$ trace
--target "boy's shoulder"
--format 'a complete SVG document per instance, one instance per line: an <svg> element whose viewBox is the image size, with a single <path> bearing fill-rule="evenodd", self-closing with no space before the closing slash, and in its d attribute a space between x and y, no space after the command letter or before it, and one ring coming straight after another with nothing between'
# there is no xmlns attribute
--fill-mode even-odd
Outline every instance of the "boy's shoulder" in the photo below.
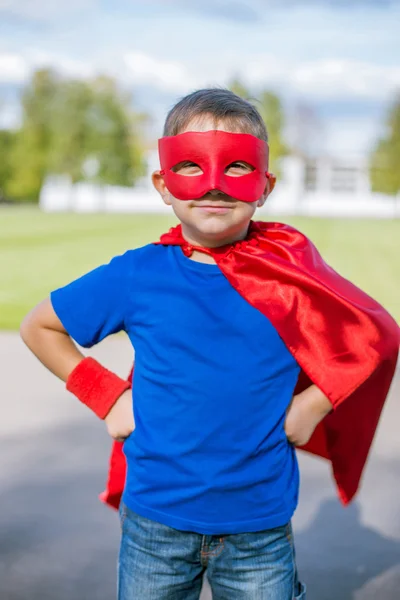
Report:
<svg viewBox="0 0 400 600"><path fill-rule="evenodd" d="M157 245L151 243L137 248L129 249L122 254L115 256L111 260L109 264L110 266L119 271L136 273L142 269L151 270L152 266L158 268L163 260L164 259L163 246Z"/></svg>
<svg viewBox="0 0 400 600"><path fill-rule="evenodd" d="M150 243L148 244L127 250L122 254L118 256L127 261L140 261L144 259L160 255L159 249L161 246L154 243Z"/></svg>

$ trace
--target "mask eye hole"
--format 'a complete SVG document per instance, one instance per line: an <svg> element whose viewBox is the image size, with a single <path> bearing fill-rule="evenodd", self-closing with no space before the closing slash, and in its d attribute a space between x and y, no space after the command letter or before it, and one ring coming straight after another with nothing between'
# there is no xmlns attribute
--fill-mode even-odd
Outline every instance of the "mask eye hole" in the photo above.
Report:
<svg viewBox="0 0 400 600"><path fill-rule="evenodd" d="M182 161L170 169L176 173L185 176L197 176L203 174L203 172L199 165L193 162L189 161Z"/></svg>
<svg viewBox="0 0 400 600"><path fill-rule="evenodd" d="M224 172L227 176L238 177L251 173L256 169L254 167L244 161L234 161L227 166Z"/></svg>

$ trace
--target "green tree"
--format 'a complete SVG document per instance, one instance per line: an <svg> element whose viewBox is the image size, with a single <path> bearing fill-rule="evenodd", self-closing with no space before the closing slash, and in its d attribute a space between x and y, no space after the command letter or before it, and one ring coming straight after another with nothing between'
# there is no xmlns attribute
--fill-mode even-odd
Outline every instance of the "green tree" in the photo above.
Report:
<svg viewBox="0 0 400 600"><path fill-rule="evenodd" d="M11 157L15 136L15 132L8 130L0 130L0 197L0 201L8 198L8 187L12 174Z"/></svg>
<svg viewBox="0 0 400 600"><path fill-rule="evenodd" d="M372 153L370 160L370 177L372 189L374 191L391 195L397 195L400 191L400 94L393 104L389 111L386 126L386 135L378 141Z"/></svg>
<svg viewBox="0 0 400 600"><path fill-rule="evenodd" d="M130 96L120 93L114 81L108 78L102 77L94 81L92 87L92 94L93 100L91 109L89 113L89 151L97 160L99 165L98 180L109 184L132 185L143 172L143 159L139 144L139 138L134 132L140 130L141 116L132 112L129 108L133 102Z"/></svg>
<svg viewBox="0 0 400 600"><path fill-rule="evenodd" d="M285 143L283 138L284 118L284 113L281 100L275 93L267 90L262 90L255 99L250 90L241 82L239 78L234 78L228 88L241 97L253 103L260 113L267 127L270 151L270 169L275 175L279 176L281 171L280 166L281 159L285 157L289 152L288 146Z"/></svg>
<svg viewBox="0 0 400 600"><path fill-rule="evenodd" d="M141 128L140 116L131 110L132 100L120 92L112 78L100 77L92 82L68 81L64 83L60 101L56 111L57 117L54 124L54 140L51 159L52 172L69 174L74 182L87 178L86 166L89 159L97 165L97 172L90 178L100 183L132 186L143 171L143 152L138 132Z"/></svg>
<svg viewBox="0 0 400 600"><path fill-rule="evenodd" d="M33 75L32 80L23 93L22 102L23 119L21 128L17 133L12 155L12 176L7 189L11 197L20 200L37 200L41 186L47 170L49 153L52 141L52 133L53 111L59 86L57 76L51 70L40 70Z"/></svg>
<svg viewBox="0 0 400 600"><path fill-rule="evenodd" d="M69 175L73 183L85 178L82 168L89 151L89 114L93 103L92 94L89 83L83 81L67 80L60 83L56 102L53 108L54 112L52 127L52 142L47 165L48 172Z"/></svg>
<svg viewBox="0 0 400 600"><path fill-rule="evenodd" d="M250 92L249 90L238 77L235 77L231 82L229 86L229 89L234 93L242 98L246 100L250 100Z"/></svg>
<svg viewBox="0 0 400 600"><path fill-rule="evenodd" d="M288 155L289 150L283 139L284 115L281 100L276 94L266 90L260 93L259 100L260 102L259 111L263 119L267 126L269 140L270 154L270 170L278 176L281 174L280 163L282 158Z"/></svg>
<svg viewBox="0 0 400 600"><path fill-rule="evenodd" d="M89 178L105 184L132 185L143 172L143 152L140 131L142 116L133 110L131 98L121 93L113 79L103 77L90 81L62 79L48 69L35 73L23 96L23 119L21 128L18 133L13 156L13 175L9 190L14 198L37 201L46 174L66 174L75 182ZM87 166L89 162L96 167L89 172Z"/></svg>

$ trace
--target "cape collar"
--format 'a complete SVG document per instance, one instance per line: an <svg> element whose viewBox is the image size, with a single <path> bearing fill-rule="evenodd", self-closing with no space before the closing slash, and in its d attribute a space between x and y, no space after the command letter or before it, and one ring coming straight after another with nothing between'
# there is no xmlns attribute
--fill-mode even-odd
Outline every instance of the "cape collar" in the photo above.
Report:
<svg viewBox="0 0 400 600"><path fill-rule="evenodd" d="M258 238L263 232L267 223L263 223L264 227L259 223L250 220L248 231L245 239L236 242L232 244L225 245L215 248L208 248L200 246L195 246L191 244L183 237L181 224L172 228L166 233L161 236L159 241L155 244L168 245L178 245L182 247L182 252L189 258L195 250L212 256L216 258L228 255L236 250L242 250L252 246L254 247L259 245L259 240Z"/></svg>

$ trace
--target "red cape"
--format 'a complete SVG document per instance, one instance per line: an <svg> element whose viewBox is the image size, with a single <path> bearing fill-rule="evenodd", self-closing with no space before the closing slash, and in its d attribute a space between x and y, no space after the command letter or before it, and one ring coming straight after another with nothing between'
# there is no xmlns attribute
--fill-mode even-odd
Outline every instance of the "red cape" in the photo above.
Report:
<svg viewBox="0 0 400 600"><path fill-rule="evenodd" d="M235 289L253 306L268 317L302 369L296 390L297 394L314 382L332 402L333 410L317 427L310 441L302 449L330 460L339 497L344 504L349 503L356 493L389 388L395 371L400 341L400 328L382 306L347 280L342 277L326 264L311 241L293 227L279 223L251 222L247 238L243 241L216 249L193 248L182 237L181 226L177 226L161 237L159 244L181 246L187 257L196 249L212 255L220 268ZM99 496L103 501L118 508L125 481L125 458L122 451L122 443L115 442L112 451L107 489Z"/></svg>

